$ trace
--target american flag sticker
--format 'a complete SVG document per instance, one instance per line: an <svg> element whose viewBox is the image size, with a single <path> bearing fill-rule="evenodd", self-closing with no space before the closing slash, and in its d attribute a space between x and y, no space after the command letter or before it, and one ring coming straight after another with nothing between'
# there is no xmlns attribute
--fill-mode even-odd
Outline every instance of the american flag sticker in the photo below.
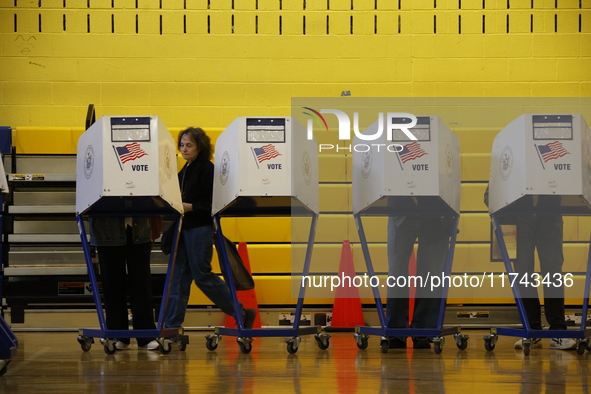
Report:
<svg viewBox="0 0 591 394"><path fill-rule="evenodd" d="M419 143L415 142L403 146L403 148L398 154L403 164L411 160L414 160L428 154L421 147Z"/></svg>
<svg viewBox="0 0 591 394"><path fill-rule="evenodd" d="M268 144L261 147L252 149L255 158L257 162L257 166L264 161L272 159L281 155L276 149L273 144Z"/></svg>
<svg viewBox="0 0 591 394"><path fill-rule="evenodd" d="M545 145L541 145L537 146L540 155L544 163L548 162L548 161L553 159L557 159L566 155L570 153L565 149L560 141L554 141L556 142L549 143Z"/></svg>
<svg viewBox="0 0 591 394"><path fill-rule="evenodd" d="M134 143L127 144L123 146L118 147L112 146L118 159L121 169L123 164L129 161L135 160L144 156L148 155L141 147L139 143L133 142Z"/></svg>

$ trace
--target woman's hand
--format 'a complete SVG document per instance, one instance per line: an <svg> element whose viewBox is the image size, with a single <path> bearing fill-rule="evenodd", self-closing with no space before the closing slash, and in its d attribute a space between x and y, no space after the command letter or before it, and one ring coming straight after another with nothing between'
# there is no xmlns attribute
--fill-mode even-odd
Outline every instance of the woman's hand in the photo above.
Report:
<svg viewBox="0 0 591 394"><path fill-rule="evenodd" d="M193 210L192 204L191 203L187 203L183 202L183 208L184 212L189 212Z"/></svg>

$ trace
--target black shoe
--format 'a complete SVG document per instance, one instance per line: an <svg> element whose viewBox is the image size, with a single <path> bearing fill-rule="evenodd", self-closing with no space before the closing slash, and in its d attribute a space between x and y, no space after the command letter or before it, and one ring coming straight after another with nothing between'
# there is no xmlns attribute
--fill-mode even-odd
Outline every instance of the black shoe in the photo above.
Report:
<svg viewBox="0 0 591 394"><path fill-rule="evenodd" d="M242 315L243 319L244 328L247 329L252 329L256 315L256 310L254 309L244 309L243 316Z"/></svg>
<svg viewBox="0 0 591 394"><path fill-rule="evenodd" d="M416 337L418 338L413 338L413 348L418 349L430 349L431 345L430 346L430 341L425 337Z"/></svg>
<svg viewBox="0 0 591 394"><path fill-rule="evenodd" d="M401 339L397 337L390 337L389 340L389 349L406 348L407 346L406 341Z"/></svg>

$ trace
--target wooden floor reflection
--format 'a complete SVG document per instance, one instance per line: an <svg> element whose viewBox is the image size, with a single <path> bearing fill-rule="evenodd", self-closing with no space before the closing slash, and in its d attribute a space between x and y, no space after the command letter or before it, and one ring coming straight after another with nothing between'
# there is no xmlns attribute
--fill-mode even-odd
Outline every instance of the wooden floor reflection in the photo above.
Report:
<svg viewBox="0 0 591 394"><path fill-rule="evenodd" d="M95 344L89 352L81 351L74 332L16 332L19 342L18 355L8 367L7 373L0 378L0 393L200 393L384 393L461 392L552 393L589 392L591 352L580 356L574 351L550 350L547 338L542 349L533 349L528 357L522 351L513 349L514 337L500 337L493 352L485 351L482 337L489 332L482 330L463 330L470 336L468 348L460 352L450 336L440 355L430 350L392 350L384 354L380 352L378 337L370 337L367 350L359 350L351 333L332 333L329 350L320 350L311 336L304 336L296 354L287 353L284 338L255 338L251 354L241 353L234 337L224 337L216 351L210 352L205 347L204 331L189 332L190 343L183 353L175 346L170 354L164 356L158 352L133 349L106 356L101 345Z"/></svg>

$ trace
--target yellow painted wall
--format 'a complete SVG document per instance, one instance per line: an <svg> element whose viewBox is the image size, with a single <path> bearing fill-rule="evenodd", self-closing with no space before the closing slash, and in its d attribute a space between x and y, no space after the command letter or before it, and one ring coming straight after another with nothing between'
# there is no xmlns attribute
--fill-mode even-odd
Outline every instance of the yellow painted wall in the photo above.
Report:
<svg viewBox="0 0 591 394"><path fill-rule="evenodd" d="M96 105L97 115L159 115L174 134L188 125L204 126L214 139L235 117L247 115L290 115L291 97L337 97L346 92L355 97L591 97L591 0L141 0L0 0L0 125L13 126L15 146L20 153L75 153L76 138L82 131L88 103ZM457 128L462 148L462 211L472 211L462 217L460 240L469 243L458 248L454 269L459 272L470 268L503 270L499 264L488 261L488 220L481 199L488 173L490 145L499 127L489 128ZM286 251L265 242L286 242L263 238L261 220L246 221L229 227L231 239L264 244L255 248L254 270L258 273L277 273L273 262ZM332 201L340 195L340 204L349 205L350 157L345 154L321 155L321 196ZM357 239L351 218L324 215L319 226L319 238L328 237L338 254L341 238ZM265 277L261 282L265 303L283 303L291 299L286 295L272 297L270 289L281 288L284 278ZM567 224L567 241L585 240L591 226L585 219ZM575 243L566 247L568 267L579 267L583 253ZM355 249L356 265L364 264ZM464 301L472 301L472 295L462 295Z"/></svg>

